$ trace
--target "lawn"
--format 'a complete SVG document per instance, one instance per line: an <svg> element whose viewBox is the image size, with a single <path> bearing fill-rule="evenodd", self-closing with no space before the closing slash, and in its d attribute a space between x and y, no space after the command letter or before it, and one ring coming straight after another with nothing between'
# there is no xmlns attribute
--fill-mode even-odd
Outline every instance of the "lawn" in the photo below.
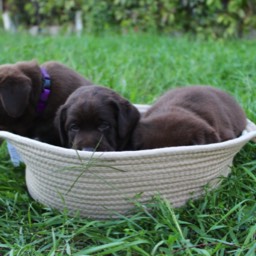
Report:
<svg viewBox="0 0 256 256"><path fill-rule="evenodd" d="M220 187L214 191L206 191L206 195L197 201L188 202L186 206L174 210L170 203L158 198L153 201L147 208L138 205L130 219L124 216L117 220L99 221L76 217L71 217L35 202L27 193L24 176L25 170L24 164L15 168L11 165L4 142L0 149L0 255L142 255L241 255L252 256L256 254L256 144L248 143L235 158L231 174L223 180ZM59 36L53 37L41 36L35 37L22 34L6 34L1 31L0 44L0 63L11 63L23 60L37 59L40 63L50 60L58 60L73 68L95 83L113 88L134 103L151 103L168 89L179 86L197 84L209 84L230 92L244 109L248 117L256 123L256 75L255 40L204 41L195 38L163 36L144 34L128 34L124 35L106 34L100 36L84 35L80 37L72 36Z"/></svg>

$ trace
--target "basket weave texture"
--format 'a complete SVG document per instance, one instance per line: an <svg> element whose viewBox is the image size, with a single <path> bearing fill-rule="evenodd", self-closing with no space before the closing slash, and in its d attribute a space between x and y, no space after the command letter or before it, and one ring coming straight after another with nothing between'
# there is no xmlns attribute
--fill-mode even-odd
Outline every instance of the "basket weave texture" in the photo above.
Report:
<svg viewBox="0 0 256 256"><path fill-rule="evenodd" d="M61 210L67 209L71 216L78 212L81 216L96 219L103 219L116 218L120 214L127 214L133 207L135 200L143 203L151 199L154 195L158 194L171 202L175 208L184 205L189 199L193 199L203 195L205 186L215 187L219 184L221 176L225 176L229 174L233 159L237 152L250 140L256 137L256 125L248 120L247 130L240 137L229 141L208 145L173 147L149 150L114 152L93 152L77 151L54 146L7 132L0 131L0 137L7 139L17 150L21 156L26 166L26 182L29 193L36 200L48 206Z"/></svg>

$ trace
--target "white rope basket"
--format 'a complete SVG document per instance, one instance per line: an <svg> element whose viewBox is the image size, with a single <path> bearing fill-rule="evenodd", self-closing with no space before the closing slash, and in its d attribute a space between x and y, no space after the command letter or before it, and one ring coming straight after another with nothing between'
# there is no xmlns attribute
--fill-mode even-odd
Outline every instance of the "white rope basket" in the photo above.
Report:
<svg viewBox="0 0 256 256"><path fill-rule="evenodd" d="M0 136L12 144L20 154L26 166L26 182L29 192L34 199L48 206L61 210L67 209L72 216L78 212L80 216L101 219L116 218L120 214L127 214L133 207L134 200L144 203L151 199L155 195L159 195L170 201L174 207L182 206L189 199L197 198L204 193L204 188L207 184L212 189L219 184L221 176L225 176L229 174L233 159L237 152L250 140L256 137L256 125L248 120L246 131L238 138L229 141L208 145L173 147L148 150L115 152L93 152L77 151L54 146L7 132L0 131ZM142 113L147 108L143 105L136 105Z"/></svg>

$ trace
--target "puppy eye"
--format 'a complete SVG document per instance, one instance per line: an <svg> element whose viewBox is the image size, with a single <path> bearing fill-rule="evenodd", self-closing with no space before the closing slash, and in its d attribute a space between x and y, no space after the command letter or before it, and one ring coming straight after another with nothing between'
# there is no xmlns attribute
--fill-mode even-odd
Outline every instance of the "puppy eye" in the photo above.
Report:
<svg viewBox="0 0 256 256"><path fill-rule="evenodd" d="M71 125L70 123L69 130L71 131L75 131L75 132L79 130L79 128L77 124L76 123L72 123Z"/></svg>
<svg viewBox="0 0 256 256"><path fill-rule="evenodd" d="M110 124L108 122L104 122L102 123L98 126L98 130L101 132L102 132L110 128Z"/></svg>

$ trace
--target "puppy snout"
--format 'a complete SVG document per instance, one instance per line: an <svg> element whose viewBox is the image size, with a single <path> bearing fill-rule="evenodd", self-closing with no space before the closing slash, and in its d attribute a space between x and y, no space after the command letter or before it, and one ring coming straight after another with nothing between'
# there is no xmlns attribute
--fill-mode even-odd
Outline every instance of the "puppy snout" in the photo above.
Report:
<svg viewBox="0 0 256 256"><path fill-rule="evenodd" d="M91 152L98 151L115 151L113 147L108 142L103 136L102 139L99 135L87 134L83 133L82 136L76 136L73 141L72 146L73 149Z"/></svg>
<svg viewBox="0 0 256 256"><path fill-rule="evenodd" d="M84 147L83 146L82 151L88 151L92 152L95 151L95 148L91 147Z"/></svg>

